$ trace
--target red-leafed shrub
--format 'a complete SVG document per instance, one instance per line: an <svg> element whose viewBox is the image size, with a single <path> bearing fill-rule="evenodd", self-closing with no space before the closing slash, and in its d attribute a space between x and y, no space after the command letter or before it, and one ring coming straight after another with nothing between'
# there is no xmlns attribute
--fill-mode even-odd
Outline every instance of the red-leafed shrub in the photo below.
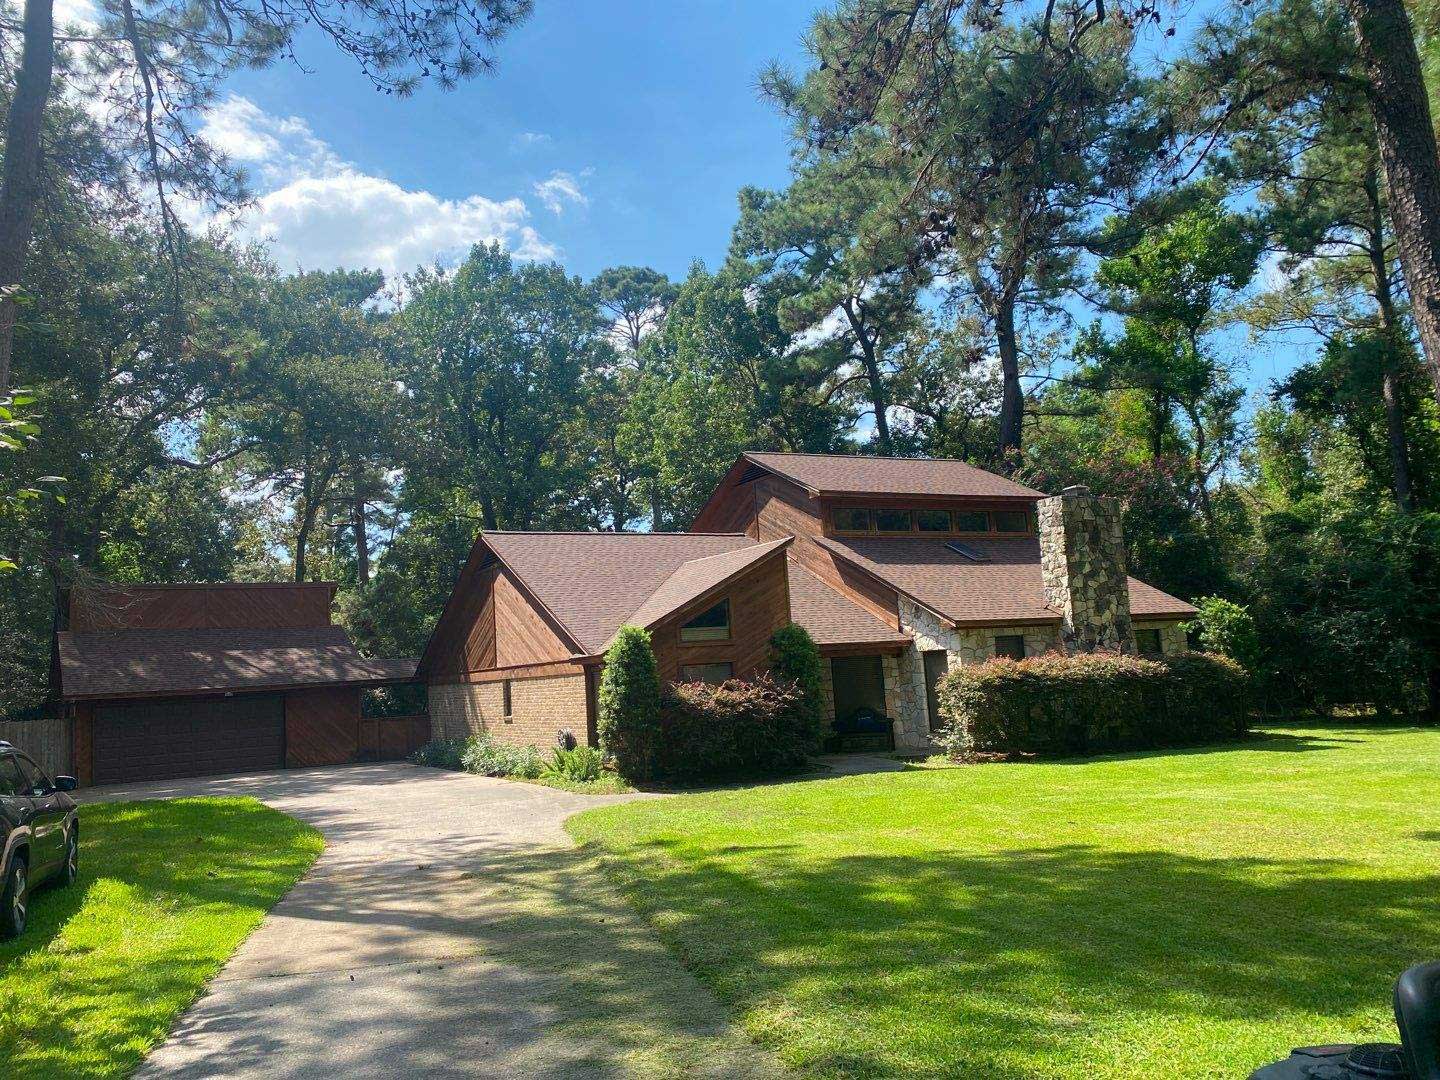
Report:
<svg viewBox="0 0 1440 1080"><path fill-rule="evenodd" d="M802 693L790 682L781 683L764 675L751 681L730 680L718 685L695 683L668 686L662 698L658 763L661 774L679 780L709 780L788 772L803 765L814 748L814 726Z"/></svg>

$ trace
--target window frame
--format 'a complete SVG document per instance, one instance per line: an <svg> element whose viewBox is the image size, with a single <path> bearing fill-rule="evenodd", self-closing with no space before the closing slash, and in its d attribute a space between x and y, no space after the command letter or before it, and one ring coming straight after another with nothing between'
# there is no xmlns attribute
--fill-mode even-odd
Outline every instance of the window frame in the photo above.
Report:
<svg viewBox="0 0 1440 1080"><path fill-rule="evenodd" d="M955 511L949 508L922 507L913 510L914 531L921 535L947 535L955 532ZM920 517L925 514L943 514L948 526L942 529L925 529L920 526Z"/></svg>
<svg viewBox="0 0 1440 1080"><path fill-rule="evenodd" d="M715 602L677 627L677 638L681 645L711 645L732 640L734 621L729 596ZM717 608L725 608L725 621L723 627L695 627L691 625L697 620L708 615ZM718 633L703 633L699 636L686 636L687 629L691 631L721 631Z"/></svg>
<svg viewBox="0 0 1440 1080"><path fill-rule="evenodd" d="M683 683L697 683L718 686L735 677L735 670L733 661L705 661L696 663L679 665L679 681ZM689 677L688 673L707 668L721 668L726 669L728 673L716 682L702 677L696 678Z"/></svg>
<svg viewBox="0 0 1440 1080"><path fill-rule="evenodd" d="M871 512L872 530L878 535L913 535L917 530L915 511L911 508L889 507L887 508L877 508ZM904 529L886 529L880 527L880 517L883 514L904 515L908 526Z"/></svg>
<svg viewBox="0 0 1440 1080"><path fill-rule="evenodd" d="M994 634L992 644L992 658L1003 658L1015 660L1024 659L1026 654L1024 634ZM1018 656L1011 652L1001 652L1001 641L1012 642L1018 642L1019 652Z"/></svg>
<svg viewBox="0 0 1440 1080"><path fill-rule="evenodd" d="M861 534L871 534L874 530L874 511L872 507L852 506L833 506L830 511L830 518L832 527L836 533ZM864 513L866 524L864 528L857 528L849 526L842 526L839 522L837 516L840 512L859 513Z"/></svg>
<svg viewBox="0 0 1440 1080"><path fill-rule="evenodd" d="M1164 656L1164 642L1162 630L1158 627L1138 627L1133 629L1136 645L1137 654L1143 657L1149 657ZM1147 650L1141 643L1142 639L1141 635L1145 635L1147 640L1153 640L1155 645L1154 650Z"/></svg>
<svg viewBox="0 0 1440 1080"><path fill-rule="evenodd" d="M1015 536L1020 535L1027 535L1033 532L1033 526L1032 517L1029 511L1019 510L999 510L990 512L992 530L998 534ZM1022 528L1018 530L1010 529L1001 529L1000 524L1000 518L1004 515L1020 516L1024 523Z"/></svg>
<svg viewBox="0 0 1440 1080"><path fill-rule="evenodd" d="M960 535L987 535L993 532L993 512L989 510L957 510L952 513L952 522L955 526L953 531ZM985 528L977 529L961 528L958 523L961 515L975 515L982 516L985 520Z"/></svg>
<svg viewBox="0 0 1440 1080"><path fill-rule="evenodd" d="M842 505L831 504L826 511L829 533L846 536L922 537L926 538L996 536L1014 537L1036 535L1036 514L1031 509L999 507L970 508L950 506ZM881 529L879 522L880 514L908 514L909 529ZM946 515L949 525L947 529L925 529L920 526L920 517L927 514ZM841 515L863 516L864 527L841 522ZM1008 519L1011 524L1024 524L1018 529L1001 529L1001 519ZM983 521L983 527L966 527L962 519L971 519L969 525L980 525Z"/></svg>

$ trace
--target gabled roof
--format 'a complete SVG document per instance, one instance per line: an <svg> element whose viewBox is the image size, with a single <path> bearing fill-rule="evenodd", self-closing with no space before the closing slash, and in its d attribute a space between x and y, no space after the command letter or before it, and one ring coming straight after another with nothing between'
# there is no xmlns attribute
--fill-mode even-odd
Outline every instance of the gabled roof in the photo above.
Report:
<svg viewBox="0 0 1440 1080"><path fill-rule="evenodd" d="M920 459L795 453L745 452L743 458L762 468L791 480L816 496L846 496L970 497L1032 500L1043 497L1042 493L958 460L946 459Z"/></svg>
<svg viewBox="0 0 1440 1080"><path fill-rule="evenodd" d="M60 633L56 636L63 700L249 691L316 685L360 685L410 681L415 675L415 660L378 660L362 657L343 628L334 626L309 628L245 628L168 630L138 629Z"/></svg>
<svg viewBox="0 0 1440 1080"><path fill-rule="evenodd" d="M479 539L568 633L587 655L601 654L618 627L632 621L637 612L684 564L756 546L753 540L743 534L610 533L524 533L484 532Z"/></svg>
<svg viewBox="0 0 1440 1080"><path fill-rule="evenodd" d="M794 537L787 537L766 543L757 543L733 551L691 560L682 564L633 612L625 618L624 624L650 628L703 595L733 580L768 557L777 554L792 543Z"/></svg>
<svg viewBox="0 0 1440 1080"><path fill-rule="evenodd" d="M953 550L942 540L900 539L843 539L819 537L815 541L833 553L873 575L955 625L1056 622L1060 615L1044 602L1038 538L968 539L963 544L984 558L979 563ZM1129 581L1131 613L1134 618L1191 618L1196 612L1192 606L1132 577Z"/></svg>
<svg viewBox="0 0 1440 1080"><path fill-rule="evenodd" d="M889 644L902 645L911 640L910 635L894 629L848 598L830 587L792 558L788 566L792 620L804 627L818 646Z"/></svg>

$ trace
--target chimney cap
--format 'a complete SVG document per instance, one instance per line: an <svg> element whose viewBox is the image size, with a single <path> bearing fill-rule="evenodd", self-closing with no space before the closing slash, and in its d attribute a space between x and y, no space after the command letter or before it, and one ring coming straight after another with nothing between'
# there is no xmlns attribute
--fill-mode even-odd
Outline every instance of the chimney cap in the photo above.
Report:
<svg viewBox="0 0 1440 1080"><path fill-rule="evenodd" d="M1062 496L1073 497L1085 497L1091 494L1090 488L1087 485L1081 484L1066 486L1062 491Z"/></svg>

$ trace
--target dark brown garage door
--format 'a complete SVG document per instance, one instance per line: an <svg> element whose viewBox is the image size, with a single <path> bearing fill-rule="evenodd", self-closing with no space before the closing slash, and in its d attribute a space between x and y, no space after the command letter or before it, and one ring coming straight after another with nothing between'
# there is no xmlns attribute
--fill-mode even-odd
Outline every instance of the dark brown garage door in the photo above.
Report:
<svg viewBox="0 0 1440 1080"><path fill-rule="evenodd" d="M277 768L284 765L284 713L282 696L242 696L228 699L182 699L142 702L96 709L93 740L93 782L99 784L173 778Z"/></svg>

